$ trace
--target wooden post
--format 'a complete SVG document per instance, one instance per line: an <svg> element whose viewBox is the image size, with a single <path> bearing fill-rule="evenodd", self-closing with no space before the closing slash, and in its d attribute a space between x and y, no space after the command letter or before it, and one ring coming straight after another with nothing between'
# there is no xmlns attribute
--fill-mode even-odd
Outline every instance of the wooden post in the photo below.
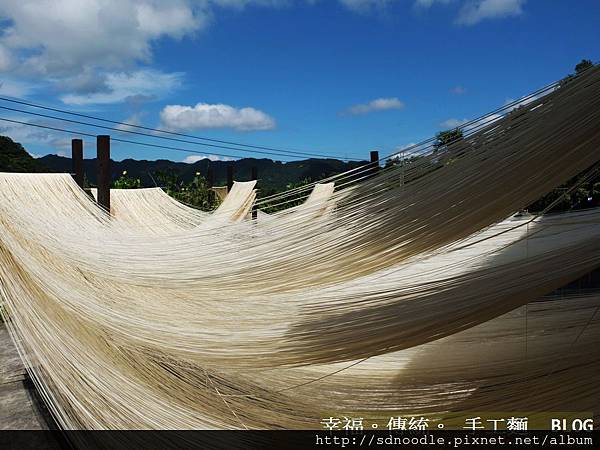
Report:
<svg viewBox="0 0 600 450"><path fill-rule="evenodd" d="M232 163L227 166L227 182L228 194L231 190L233 185L233 178L234 170L233 165Z"/></svg>
<svg viewBox="0 0 600 450"><path fill-rule="evenodd" d="M377 151L371 151L370 154L370 161L372 166L372 170L370 172L371 176L374 176L378 174L380 168L379 163L379 152Z"/></svg>
<svg viewBox="0 0 600 450"><path fill-rule="evenodd" d="M110 212L110 192L111 174L110 151L110 136L106 135L99 135L97 138L97 203L108 212Z"/></svg>
<svg viewBox="0 0 600 450"><path fill-rule="evenodd" d="M251 174L252 180L258 180L258 171L256 166L253 166L251 170ZM255 220L257 219L257 212L258 210L256 204L256 199L252 207L252 219Z"/></svg>
<svg viewBox="0 0 600 450"><path fill-rule="evenodd" d="M215 193L213 189L214 185L214 173L209 163L208 167L207 168L207 178L208 198L209 206L213 204L214 203Z"/></svg>
<svg viewBox="0 0 600 450"><path fill-rule="evenodd" d="M82 188L84 187L83 155L83 143L82 139L72 139L72 175L76 183Z"/></svg>

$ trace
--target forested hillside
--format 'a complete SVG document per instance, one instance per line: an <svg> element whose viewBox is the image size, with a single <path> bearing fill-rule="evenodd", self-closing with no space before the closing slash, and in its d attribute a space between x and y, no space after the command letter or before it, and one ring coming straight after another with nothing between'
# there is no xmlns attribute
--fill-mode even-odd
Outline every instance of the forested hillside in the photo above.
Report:
<svg viewBox="0 0 600 450"><path fill-rule="evenodd" d="M4 136L0 136L0 172L42 172L47 170L40 161L34 158L25 150L21 144L14 142L11 138Z"/></svg>
<svg viewBox="0 0 600 450"><path fill-rule="evenodd" d="M311 159L284 163L267 159L244 158L236 161L212 161L205 159L191 164L164 160L149 161L128 159L121 161L112 161L112 171L113 179L118 178L125 170L130 178L141 179L141 187L152 187L160 183L156 174L168 174L175 177L185 184L193 180L198 172L206 178L209 163L213 171L215 179L215 185L226 185L227 166L234 165L234 179L240 181L250 180L252 167L257 167L260 183L261 194L266 195L284 190L289 186L306 181L316 181L335 174L344 172L359 166L367 162L345 162L334 159ZM43 156L39 161L54 172L69 172L71 167L71 159L54 155ZM94 185L96 178L96 159L85 159L84 164L86 177L90 184Z"/></svg>

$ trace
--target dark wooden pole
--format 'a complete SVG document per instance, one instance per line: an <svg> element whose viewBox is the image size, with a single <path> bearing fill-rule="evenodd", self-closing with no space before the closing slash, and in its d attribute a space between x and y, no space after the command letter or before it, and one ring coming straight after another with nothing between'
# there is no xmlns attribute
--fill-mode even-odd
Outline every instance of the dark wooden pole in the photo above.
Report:
<svg viewBox="0 0 600 450"><path fill-rule="evenodd" d="M84 187L83 157L83 143L82 139L72 139L72 175L76 183L82 188Z"/></svg>
<svg viewBox="0 0 600 450"><path fill-rule="evenodd" d="M372 166L372 170L370 172L372 176L377 175L378 173L380 168L379 163L379 152L377 151L371 151L370 154L370 161Z"/></svg>
<svg viewBox="0 0 600 450"><path fill-rule="evenodd" d="M107 211L110 212L110 191L111 175L110 152L110 136L106 135L97 136L97 203Z"/></svg>
<svg viewBox="0 0 600 450"><path fill-rule="evenodd" d="M213 189L214 185L214 173L212 168L209 163L207 170L207 177L208 201L210 206L214 203L215 193Z"/></svg>
<svg viewBox="0 0 600 450"><path fill-rule="evenodd" d="M258 171L257 167L253 166L251 170L251 176L252 180L258 180ZM257 212L258 210L255 202L252 208L252 219L255 220L257 219Z"/></svg>
<svg viewBox="0 0 600 450"><path fill-rule="evenodd" d="M229 164L227 167L227 182L228 194L231 190L233 185L233 176L234 172L233 168L233 164Z"/></svg>

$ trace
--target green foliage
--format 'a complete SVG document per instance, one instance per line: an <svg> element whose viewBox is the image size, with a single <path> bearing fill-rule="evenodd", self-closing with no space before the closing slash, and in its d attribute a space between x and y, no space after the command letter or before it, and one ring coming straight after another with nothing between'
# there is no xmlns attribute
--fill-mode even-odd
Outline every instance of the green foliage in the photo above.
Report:
<svg viewBox="0 0 600 450"><path fill-rule="evenodd" d="M43 172L47 169L28 153L22 146L22 145L13 141L8 137L4 136L0 136L0 172Z"/></svg>
<svg viewBox="0 0 600 450"><path fill-rule="evenodd" d="M168 191L179 191L183 182L179 178L175 170L169 168L164 170L157 170L153 173L153 177L159 185Z"/></svg>
<svg viewBox="0 0 600 450"><path fill-rule="evenodd" d="M218 206L218 198L207 187L206 181L198 171L204 172L209 164L215 175L215 185L225 185L226 167L232 162L202 160L193 164L179 163L165 160L149 161L129 160L113 162L113 168L123 171L123 175L112 183L114 188L135 188L159 184L170 195L180 201L203 210L212 210ZM244 158L234 162L236 180L249 180L251 167L257 167L260 179L258 197L264 197L302 186L358 167L366 162L345 162L333 159L309 159L284 163L267 159ZM383 170L392 170L403 166L411 169L413 180L453 163L466 149L447 147L463 139L463 131L457 128L438 132L433 150L440 153L431 160L422 156L412 156L404 159L394 158L388 159ZM41 158L41 162L31 157L20 144L14 143L10 138L0 136L0 171L17 172L34 172L47 171L64 172L70 171L71 164L70 159L51 155ZM591 206L600 206L600 181L579 188L565 195L565 191L574 184L573 180L548 193L527 208L533 212L542 211L555 200L564 196L552 211L584 208ZM287 198L289 202L264 208L265 212L273 212L300 204L309 192L303 192ZM574 73L564 78L560 84L566 83L594 65L590 60L584 59L575 66ZM95 166L92 160L84 160L86 176L83 183L87 187L95 183ZM406 182L399 170L399 177L390 184L391 189ZM523 109L517 108L511 114L521 113Z"/></svg>
<svg viewBox="0 0 600 450"><path fill-rule="evenodd" d="M571 81L578 75L582 73L588 69L594 66L591 60L586 59L582 59L575 67L575 74L569 74L559 82L559 86L563 86L567 83Z"/></svg>
<svg viewBox="0 0 600 450"><path fill-rule="evenodd" d="M268 204L260 208L263 212L271 214L291 207L300 205L305 201L307 196L310 195L311 189L307 189L297 193L288 195L283 199L274 199L271 204ZM309 185L314 181L309 177L298 182L292 183L288 183L286 186L285 191L287 191Z"/></svg>
<svg viewBox="0 0 600 450"><path fill-rule="evenodd" d="M191 182L184 182L173 169L166 170L159 170L154 172L153 177L157 182L170 196L183 203L205 211L210 211L215 209L219 204L219 198L208 187L206 179L197 171Z"/></svg>
<svg viewBox="0 0 600 450"><path fill-rule="evenodd" d="M192 164L163 160L156 160L152 161L127 159L120 161L111 161L112 171L119 174L126 169L129 177L141 179L141 187L152 187L159 184L154 177L155 172L173 172L181 181L190 182L195 178L195 173L199 172L206 176L209 165L214 175L214 186L225 186L227 177L227 166L234 164L234 179L238 181L246 181L250 179L252 166L257 168L260 181L258 196L260 197L283 191L288 183L296 183L308 178L318 180L354 169L363 164L367 161L352 161L348 162L332 159L311 159L288 162L284 163L267 159L244 158L236 161L211 161L204 159ZM39 159L51 172L69 172L71 168L71 159L54 155L48 155ZM84 172L88 178L89 184L93 186L97 184L96 175L96 161L89 159L84 159Z"/></svg>
<svg viewBox="0 0 600 450"><path fill-rule="evenodd" d="M399 154L394 157L387 159L385 163L384 170L393 167L408 167L413 165L421 161L426 160L426 157L421 155L412 155L408 157L401 157Z"/></svg>
<svg viewBox="0 0 600 450"><path fill-rule="evenodd" d="M436 140L433 145L434 149L434 153L446 147L451 144L460 140L463 138L463 130L458 128L442 131L436 134Z"/></svg>
<svg viewBox="0 0 600 450"><path fill-rule="evenodd" d="M141 187L141 182L140 178L134 178L127 175L127 171L125 169L120 177L113 182L111 187L117 189L135 189Z"/></svg>
<svg viewBox="0 0 600 450"><path fill-rule="evenodd" d="M575 70L576 74L579 74L583 72L594 65L591 60L586 59L582 59L582 61L575 66Z"/></svg>
<svg viewBox="0 0 600 450"><path fill-rule="evenodd" d="M528 207L528 211L533 212L542 212L556 201L558 203L549 210L553 212L582 209L600 205L600 184L599 180L594 180L575 189L572 189L577 183L581 174L566 183L554 189ZM594 66L591 60L583 59L575 67L575 74L570 74L561 80L560 87L564 85L586 70ZM581 173L586 173L589 169Z"/></svg>
<svg viewBox="0 0 600 450"><path fill-rule="evenodd" d="M559 187L554 189L531 205L526 209L530 212L540 213L544 211L556 201L556 205L552 206L549 212L557 212L583 209L600 205L600 181L586 183L574 188L578 184L578 176Z"/></svg>

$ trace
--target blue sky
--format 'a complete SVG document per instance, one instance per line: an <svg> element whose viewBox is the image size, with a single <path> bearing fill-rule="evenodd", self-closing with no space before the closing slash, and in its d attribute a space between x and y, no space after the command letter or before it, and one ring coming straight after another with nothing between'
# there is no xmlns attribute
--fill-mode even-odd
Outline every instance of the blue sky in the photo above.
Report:
<svg viewBox="0 0 600 450"><path fill-rule="evenodd" d="M573 71L573 66L583 58L600 60L600 1L590 0L392 0L3 0L0 7L0 94L111 119L220 139L355 158L366 158L372 148L388 154L526 94ZM68 154L71 135L0 122L0 132L19 140L32 154ZM113 158L193 160L192 154L118 144L113 147ZM0 117L45 124L52 122L2 110ZM212 154L219 152L242 156L251 154L182 144L180 146ZM81 127L55 122L51 125L104 134ZM86 157L94 157L94 141L86 141ZM272 156L283 161L290 157Z"/></svg>

